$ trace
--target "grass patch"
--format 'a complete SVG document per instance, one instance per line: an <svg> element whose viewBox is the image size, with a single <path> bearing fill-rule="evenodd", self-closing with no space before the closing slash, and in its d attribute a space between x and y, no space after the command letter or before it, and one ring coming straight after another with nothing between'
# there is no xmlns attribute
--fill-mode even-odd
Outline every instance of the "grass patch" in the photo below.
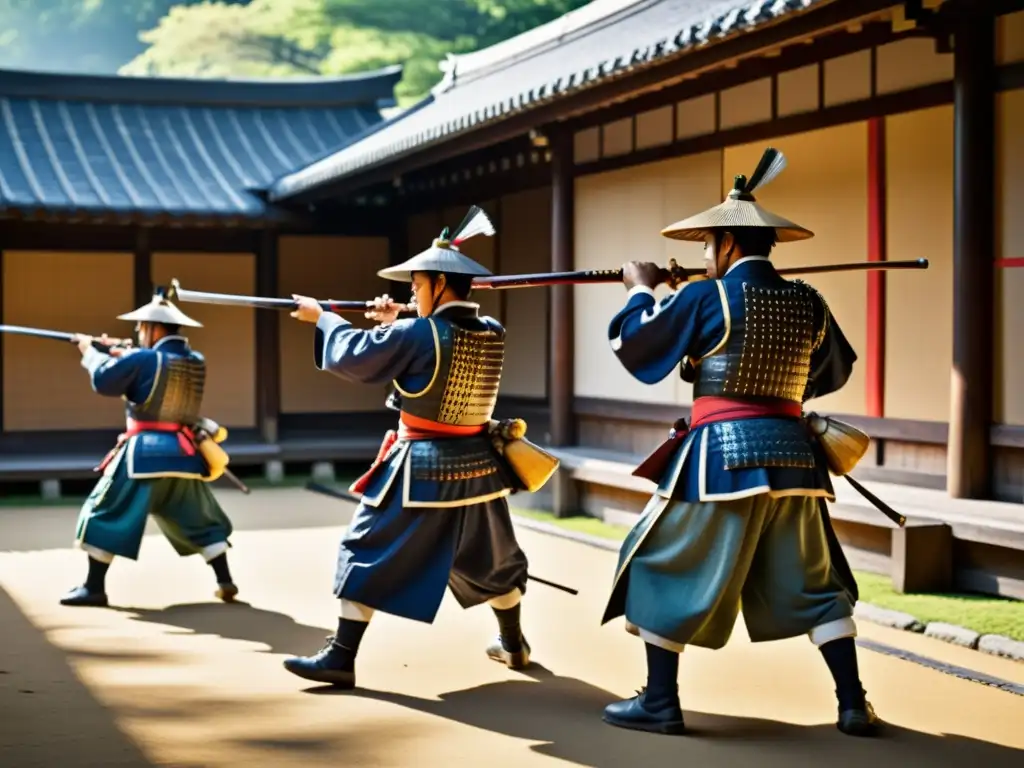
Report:
<svg viewBox="0 0 1024 768"><path fill-rule="evenodd" d="M890 578L872 573L856 572L861 600L879 607L905 612L925 623L942 622L958 625L983 634L998 634L1020 641L1024 641L1024 602L988 596L963 594L901 594L894 592Z"/></svg>
<svg viewBox="0 0 1024 768"><path fill-rule="evenodd" d="M264 489L303 487L312 478L302 475L287 475L280 481L275 483L271 482L263 475L248 477L242 477L238 478L252 491ZM237 486L229 480L222 478L214 483L214 488L225 489L237 489Z"/></svg>
<svg viewBox="0 0 1024 768"><path fill-rule="evenodd" d="M613 525L596 518L585 516L581 516L566 518L557 518L552 513L530 509L514 508L510 511L515 515L550 524L566 530L606 539L620 541L624 538L629 529L623 526Z"/></svg>
<svg viewBox="0 0 1024 768"><path fill-rule="evenodd" d="M7 508L29 508L52 507L81 507L88 495L75 495L63 496L59 499L53 500L45 500L38 494L20 494L0 497L0 509Z"/></svg>
<svg viewBox="0 0 1024 768"><path fill-rule="evenodd" d="M963 594L900 594L894 591L890 578L882 575L858 571L854 572L859 584L861 601L883 608L905 612L925 623L940 622L958 625L983 634L997 634L1024 642L1024 602L988 596ZM613 525L591 517L558 518L547 512L517 508L512 510L515 515L550 524L566 530L583 533L620 542L628 530L625 526Z"/></svg>

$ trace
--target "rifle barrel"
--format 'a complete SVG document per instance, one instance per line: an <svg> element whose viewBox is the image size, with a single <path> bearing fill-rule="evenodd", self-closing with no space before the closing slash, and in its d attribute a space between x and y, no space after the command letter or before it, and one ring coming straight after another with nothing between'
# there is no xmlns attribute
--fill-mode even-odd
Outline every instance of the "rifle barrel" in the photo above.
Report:
<svg viewBox="0 0 1024 768"><path fill-rule="evenodd" d="M283 298L260 297L189 290L179 288L176 293L181 302L233 306L250 307L254 308L292 311L296 310L298 305L293 299ZM342 301L327 300L318 302L324 311L342 312L347 311L366 311L369 302L361 301Z"/></svg>
<svg viewBox="0 0 1024 768"><path fill-rule="evenodd" d="M622 269L607 270L590 270L479 277L473 279L473 289L506 289L574 284L607 284L620 282L623 276ZM249 296L177 289L177 297L184 302L292 311L298 308L294 299ZM783 275L814 274L849 271L928 269L928 259L920 258L915 260L862 262L781 268L776 271ZM672 285L684 278L691 280L707 279L705 269L679 267L672 259L669 266L662 270L662 279ZM369 301L352 301L318 300L320 307L327 312L365 312L373 303Z"/></svg>
<svg viewBox="0 0 1024 768"><path fill-rule="evenodd" d="M614 283L622 280L622 270L587 270L473 278L473 289L505 289L529 287L538 287L571 284L591 284ZM921 258L916 260L863 262L806 266L778 269L779 274L785 275L829 273L843 271L859 271L925 269L929 266L928 259ZM663 271L667 279L673 272L685 274L689 279L703 279L706 274L704 269L671 267Z"/></svg>
<svg viewBox="0 0 1024 768"><path fill-rule="evenodd" d="M66 342L75 343L77 334L67 332L5 324L0 324L0 333L7 333ZM102 351L113 347L130 345L130 340L109 338L107 344L102 344L99 339L94 338L93 346Z"/></svg>

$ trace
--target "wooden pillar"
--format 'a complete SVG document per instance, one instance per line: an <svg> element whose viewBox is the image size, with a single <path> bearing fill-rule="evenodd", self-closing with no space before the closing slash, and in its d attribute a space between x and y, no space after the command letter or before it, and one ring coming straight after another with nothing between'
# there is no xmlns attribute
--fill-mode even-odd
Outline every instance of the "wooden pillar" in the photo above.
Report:
<svg viewBox="0 0 1024 768"><path fill-rule="evenodd" d="M867 273L867 322L865 367L866 371L866 407L868 416L879 418L884 417L886 318L886 275L884 269ZM886 149L885 116L868 120L868 261L883 261L887 260L886 199Z"/></svg>
<svg viewBox="0 0 1024 768"><path fill-rule="evenodd" d="M152 257L150 241L150 230L146 228L139 228L136 232L136 239L133 257L134 285L134 296L136 308L149 303L152 298L154 289L152 281Z"/></svg>
<svg viewBox="0 0 1024 768"><path fill-rule="evenodd" d="M496 230L493 247L494 251L494 274L502 275L507 272L503 263L503 251L502 247L503 241L502 198L499 194L495 199L491 218ZM498 291L499 307L497 319L503 326L507 325L509 290Z"/></svg>
<svg viewBox="0 0 1024 768"><path fill-rule="evenodd" d="M257 401L257 423L261 438L266 444L276 444L278 440L278 422L280 411L280 314L276 312L255 310ZM262 296L276 296L278 292L278 233L272 229L262 231L256 256L256 294Z"/></svg>
<svg viewBox="0 0 1024 768"><path fill-rule="evenodd" d="M953 361L948 451L948 492L953 498L991 498L991 461L990 430L992 419L993 379L993 324L995 236L994 184L994 57L995 21L989 8L979 10L976 4L964 4L954 26L954 234L953 263Z"/></svg>
<svg viewBox="0 0 1024 768"><path fill-rule="evenodd" d="M557 447L571 446L575 441L573 412L574 376L574 327L573 286L561 285L551 288L548 357L548 398L550 413L550 443ZM573 245L574 217L574 171L572 134L559 130L551 137L552 167L551 271L572 271L574 262ZM569 517L579 512L576 484L569 470L561 469L550 480L552 512L559 517Z"/></svg>
<svg viewBox="0 0 1024 768"><path fill-rule="evenodd" d="M4 346L3 342L5 334L0 334L0 433L4 432ZM5 322L4 311L4 259L3 244L0 242L0 323Z"/></svg>
<svg viewBox="0 0 1024 768"><path fill-rule="evenodd" d="M408 227L408 214L404 209L398 208L395 212L395 222L389 233L389 266L394 266L409 258Z"/></svg>
<svg viewBox="0 0 1024 768"><path fill-rule="evenodd" d="M549 331L550 337L548 366L549 374L550 440L553 446L569 446L575 442L572 405L574 386L574 328L573 287L568 285L551 287L551 314ZM560 131L551 136L552 168L551 271L569 271L573 269L574 190L573 143L571 134Z"/></svg>

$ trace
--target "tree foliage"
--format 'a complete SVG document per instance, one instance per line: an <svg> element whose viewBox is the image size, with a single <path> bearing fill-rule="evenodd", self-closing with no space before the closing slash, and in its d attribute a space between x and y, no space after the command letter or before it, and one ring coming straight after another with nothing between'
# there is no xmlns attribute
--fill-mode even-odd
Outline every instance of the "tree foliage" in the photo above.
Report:
<svg viewBox="0 0 1024 768"><path fill-rule="evenodd" d="M448 53L464 53L497 43L586 4L589 0L0 0L0 66L71 71L120 72L127 74L215 77L280 77L351 73L399 63L406 67L396 95L404 104L422 97L441 77L437 64Z"/></svg>
<svg viewBox="0 0 1024 768"><path fill-rule="evenodd" d="M138 37L139 31L153 26L173 8L195 5L203 0L0 0L0 66L9 68L96 73L112 72L145 50L146 46ZM249 0L222 0L223 4L245 3Z"/></svg>

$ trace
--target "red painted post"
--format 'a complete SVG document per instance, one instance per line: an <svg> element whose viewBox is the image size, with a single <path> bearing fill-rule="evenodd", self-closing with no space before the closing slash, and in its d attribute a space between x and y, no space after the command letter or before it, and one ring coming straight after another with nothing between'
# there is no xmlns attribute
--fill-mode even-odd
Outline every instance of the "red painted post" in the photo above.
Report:
<svg viewBox="0 0 1024 768"><path fill-rule="evenodd" d="M883 270L867 273L867 316L865 365L866 369L866 407L868 416L880 418L884 416L885 383L886 301L886 276ZM885 261L887 257L886 198L886 137L884 116L868 120L868 261Z"/></svg>

